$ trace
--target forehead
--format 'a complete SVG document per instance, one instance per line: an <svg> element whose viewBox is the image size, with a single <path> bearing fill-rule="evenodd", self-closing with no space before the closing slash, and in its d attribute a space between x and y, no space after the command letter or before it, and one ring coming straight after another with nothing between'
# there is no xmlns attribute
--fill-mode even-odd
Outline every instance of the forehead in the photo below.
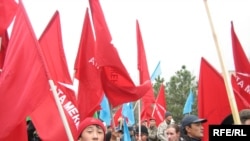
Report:
<svg viewBox="0 0 250 141"><path fill-rule="evenodd" d="M102 131L102 128L98 125L90 125L86 127L85 130L90 129L101 129Z"/></svg>
<svg viewBox="0 0 250 141"><path fill-rule="evenodd" d="M203 124L200 122L194 122L196 123L191 123L191 125L199 126Z"/></svg>
<svg viewBox="0 0 250 141"><path fill-rule="evenodd" d="M166 129L166 132L176 132L175 128L171 127L170 127Z"/></svg>

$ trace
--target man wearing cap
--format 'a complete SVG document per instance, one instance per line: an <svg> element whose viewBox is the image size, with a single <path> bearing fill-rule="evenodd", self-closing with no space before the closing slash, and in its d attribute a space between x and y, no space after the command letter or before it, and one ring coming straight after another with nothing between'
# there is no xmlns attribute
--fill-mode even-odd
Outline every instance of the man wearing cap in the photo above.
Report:
<svg viewBox="0 0 250 141"><path fill-rule="evenodd" d="M158 140L163 141L167 141L167 139L165 135L165 130L167 129L168 125L173 124L175 123L173 119L172 115L168 110L165 114L165 118L164 119L158 126L157 132L157 136Z"/></svg>
<svg viewBox="0 0 250 141"><path fill-rule="evenodd" d="M149 120L149 125L148 130L149 134L148 139L149 137L149 141L158 141L157 136L157 130L156 121L154 117L151 117Z"/></svg>
<svg viewBox="0 0 250 141"><path fill-rule="evenodd" d="M208 120L207 119L203 119L196 117L198 116L192 115L185 115L182 120L181 122L181 126L183 131L183 137L185 140L186 141L201 141L202 138L204 134L203 132L204 130L202 123L204 123Z"/></svg>

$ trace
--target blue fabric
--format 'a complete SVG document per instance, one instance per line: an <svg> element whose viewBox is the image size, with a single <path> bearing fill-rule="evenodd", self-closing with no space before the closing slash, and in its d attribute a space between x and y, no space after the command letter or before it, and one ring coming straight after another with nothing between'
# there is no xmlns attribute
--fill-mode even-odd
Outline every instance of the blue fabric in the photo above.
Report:
<svg viewBox="0 0 250 141"><path fill-rule="evenodd" d="M108 125L111 125L111 114L108 100L104 94L101 104L101 106L102 110L101 108L99 118L105 122L107 126Z"/></svg>
<svg viewBox="0 0 250 141"><path fill-rule="evenodd" d="M161 72L160 61L159 61L154 71L151 76L151 81L154 81L160 74L161 76Z"/></svg>
<svg viewBox="0 0 250 141"><path fill-rule="evenodd" d="M128 103L123 104L122 110L122 114L124 118L125 116L125 120L127 118L129 126L130 125L131 125L135 124L134 113L132 104L130 102Z"/></svg>
<svg viewBox="0 0 250 141"><path fill-rule="evenodd" d="M186 101L185 106L184 104L183 114L191 113L192 111L192 107L194 100L194 98L192 90L190 88L190 91Z"/></svg>

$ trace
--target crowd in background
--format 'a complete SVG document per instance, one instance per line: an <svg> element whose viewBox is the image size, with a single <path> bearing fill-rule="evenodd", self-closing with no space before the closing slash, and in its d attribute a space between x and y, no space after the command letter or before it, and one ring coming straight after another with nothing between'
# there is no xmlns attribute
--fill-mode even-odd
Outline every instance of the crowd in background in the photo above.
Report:
<svg viewBox="0 0 250 141"><path fill-rule="evenodd" d="M102 120L92 117L87 118L79 124L78 133L78 141L89 141L93 140L100 141L128 141L126 140L135 141L201 141L204 133L203 129L204 129L202 124L208 120L206 119L200 118L195 115L188 114L184 116L180 124L176 124L171 113L166 111L164 120L157 126L156 121L153 117L148 119L141 120L140 124L138 123L132 126L128 126L128 128L130 139L124 138L124 134L123 125L121 124L117 127L112 127L111 125L105 126ZM33 125L31 120L27 120L27 129L28 133L29 141L41 141L38 134L35 129L34 125ZM250 109L244 109L239 112L239 116L242 124L246 125L250 125Z"/></svg>

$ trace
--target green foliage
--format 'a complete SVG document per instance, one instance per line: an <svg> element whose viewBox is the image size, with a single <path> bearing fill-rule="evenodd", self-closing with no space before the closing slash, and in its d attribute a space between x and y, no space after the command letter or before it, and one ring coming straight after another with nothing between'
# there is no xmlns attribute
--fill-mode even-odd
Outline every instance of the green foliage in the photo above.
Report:
<svg viewBox="0 0 250 141"><path fill-rule="evenodd" d="M153 86L154 93L155 97L157 97L161 84L164 84L164 80L165 81L163 77L162 79L159 75L155 80L155 84Z"/></svg>
<svg viewBox="0 0 250 141"><path fill-rule="evenodd" d="M186 66L184 64L181 68L181 70L177 71L174 76L171 77L169 82L166 82L165 87L165 92L166 96L165 96L167 104L167 110L171 112L176 123L180 123L180 122L183 117L183 108L184 106L189 93L190 87L193 91L194 97L194 102L192 114L197 114L197 101L196 99L197 83L195 80L195 76L192 75L190 71L186 70ZM154 88L155 94L157 94L159 90L161 83L164 83L164 79L159 77L157 78L156 79L156 83L154 84Z"/></svg>

